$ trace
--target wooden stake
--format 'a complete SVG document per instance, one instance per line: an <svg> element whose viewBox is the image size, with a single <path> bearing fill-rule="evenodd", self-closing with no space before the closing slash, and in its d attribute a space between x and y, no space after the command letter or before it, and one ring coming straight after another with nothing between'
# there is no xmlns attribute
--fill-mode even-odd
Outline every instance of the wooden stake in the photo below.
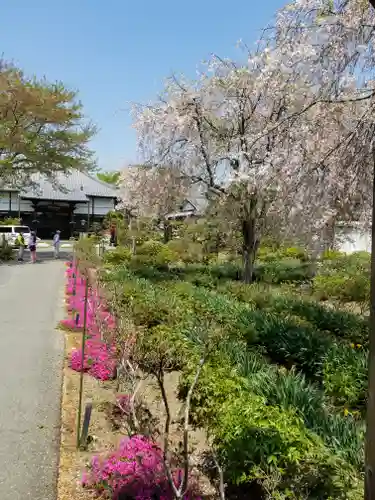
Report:
<svg viewBox="0 0 375 500"><path fill-rule="evenodd" d="M81 421L82 409L83 387L83 381L84 373L83 369L84 365L85 347L86 341L87 319L88 292L89 286L88 277L86 277L85 287L84 310L83 324L82 341L82 348L81 365L80 378L79 397L78 412L77 431L76 442L77 450L80 446L80 437Z"/></svg>

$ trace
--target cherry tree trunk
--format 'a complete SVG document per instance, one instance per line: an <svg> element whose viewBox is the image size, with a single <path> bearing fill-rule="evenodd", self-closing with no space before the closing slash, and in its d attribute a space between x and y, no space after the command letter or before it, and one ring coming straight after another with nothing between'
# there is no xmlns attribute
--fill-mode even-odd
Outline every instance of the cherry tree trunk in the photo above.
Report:
<svg viewBox="0 0 375 500"><path fill-rule="evenodd" d="M163 224L163 239L165 244L169 242L172 238L172 227L169 221L167 220L165 220Z"/></svg>
<svg viewBox="0 0 375 500"><path fill-rule="evenodd" d="M253 276L255 256L257 245L256 233L255 224L255 219L253 217L242 221L243 252L243 260L244 268L243 279L246 284L251 284L253 280Z"/></svg>
<svg viewBox="0 0 375 500"><path fill-rule="evenodd" d="M374 151L373 182L373 190L372 223L371 237L372 241L371 258L371 278L370 301L370 325L369 332L370 336L369 343L369 357L368 361L369 367L369 378L368 383L369 387L367 409L367 426L365 450L365 500L375 500L375 153Z"/></svg>

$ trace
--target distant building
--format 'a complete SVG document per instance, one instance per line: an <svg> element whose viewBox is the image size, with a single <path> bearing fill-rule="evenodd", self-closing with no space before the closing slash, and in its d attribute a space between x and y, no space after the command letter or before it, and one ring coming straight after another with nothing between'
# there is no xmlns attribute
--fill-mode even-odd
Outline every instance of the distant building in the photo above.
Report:
<svg viewBox="0 0 375 500"><path fill-rule="evenodd" d="M37 230L38 236L42 238L50 238L56 229L60 229L62 238L69 238L75 232L88 230L95 223L101 223L106 214L115 209L117 198L117 191L115 187L107 184L87 174L77 171L68 174L58 174L54 183L39 175L32 175L32 185L22 190L0 187L0 218L15 217L21 218L23 224Z"/></svg>
<svg viewBox="0 0 375 500"><path fill-rule="evenodd" d="M190 201L186 199L183 202L178 208L178 211L167 214L166 217L167 220L184 220L190 218L195 218L199 217L199 213L197 207Z"/></svg>

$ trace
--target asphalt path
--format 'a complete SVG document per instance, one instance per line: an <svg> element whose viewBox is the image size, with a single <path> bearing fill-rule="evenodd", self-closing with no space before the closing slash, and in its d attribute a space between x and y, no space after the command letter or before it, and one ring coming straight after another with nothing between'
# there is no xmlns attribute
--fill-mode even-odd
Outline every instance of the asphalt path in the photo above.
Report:
<svg viewBox="0 0 375 500"><path fill-rule="evenodd" d="M60 409L63 355L63 338L55 328L62 315L64 272L63 261L54 261L52 251L38 251L39 262L32 264L28 262L0 265L0 354L1 358L0 407L0 500L55 500L58 462L60 419ZM25 252L25 259L30 256Z"/></svg>

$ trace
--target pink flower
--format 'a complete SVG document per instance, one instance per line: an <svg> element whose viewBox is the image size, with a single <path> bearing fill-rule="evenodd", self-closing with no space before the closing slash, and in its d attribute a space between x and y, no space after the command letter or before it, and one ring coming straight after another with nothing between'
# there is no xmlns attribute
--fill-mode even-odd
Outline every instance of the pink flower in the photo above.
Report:
<svg viewBox="0 0 375 500"><path fill-rule="evenodd" d="M144 436L138 436L122 439L118 450L101 459L97 456L92 457L90 469L84 472L82 479L82 485L99 493L106 490L111 492L112 499L116 500L125 495L136 500L149 500L156 497L162 500L173 500L172 490L165 473L162 451L156 444ZM190 486L189 491L185 496L185 500L197 500L201 497L197 493L194 481L189 481ZM172 473L176 483L181 480L182 474L181 470L177 469Z"/></svg>

